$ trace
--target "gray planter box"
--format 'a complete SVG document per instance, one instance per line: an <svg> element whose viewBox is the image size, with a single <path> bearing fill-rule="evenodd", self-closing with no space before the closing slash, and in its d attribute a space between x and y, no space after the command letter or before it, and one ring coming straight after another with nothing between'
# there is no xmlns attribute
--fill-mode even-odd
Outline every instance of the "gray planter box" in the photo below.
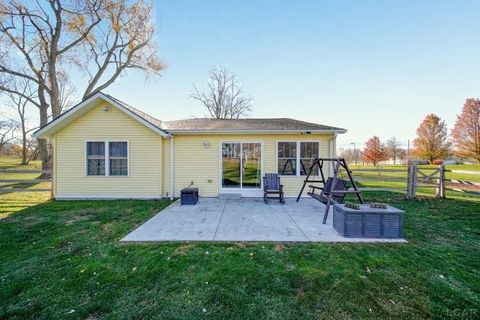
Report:
<svg viewBox="0 0 480 320"><path fill-rule="evenodd" d="M390 206L386 209L370 208L369 204L360 205L360 210L355 210L347 207L343 204L334 204L333 213L333 223L334 229L344 237L365 238L403 238L403 217L404 211Z"/></svg>

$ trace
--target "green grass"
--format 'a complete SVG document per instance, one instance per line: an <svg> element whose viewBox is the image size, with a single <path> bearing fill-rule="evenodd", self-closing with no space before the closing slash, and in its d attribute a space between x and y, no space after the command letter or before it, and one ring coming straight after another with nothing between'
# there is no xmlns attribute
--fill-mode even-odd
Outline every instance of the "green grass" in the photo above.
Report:
<svg viewBox="0 0 480 320"><path fill-rule="evenodd" d="M370 193L363 194L367 202L386 202L406 210L405 229L406 244L326 244L262 243L184 243L122 244L117 241L171 202L165 201L48 201L48 193L11 193L0 196L0 209L5 218L0 219L0 319L106 319L129 318L200 319L208 318L225 319L235 318L248 319L380 319L451 318L474 319L480 317L480 218L480 199L459 194L449 194L450 199L440 200L429 197L408 201L399 193ZM2 166L15 166L15 162L2 160Z"/></svg>
<svg viewBox="0 0 480 320"><path fill-rule="evenodd" d="M51 196L50 192L8 192L0 194L0 219L4 218L11 214L23 209L49 200ZM14 158L0 157L0 170L41 170L41 165L40 161L33 161L26 165L20 165L20 159ZM0 188L4 189L17 188L47 189L51 187L51 183L0 183ZM17 174L10 173L6 174L0 174L0 179L18 179L27 180L39 178L41 174Z"/></svg>
<svg viewBox="0 0 480 320"><path fill-rule="evenodd" d="M381 319L446 318L459 313L473 319L478 317L480 301L480 224L479 219L480 203L469 200L439 200L428 198L409 202L394 194L370 194L366 200L385 202L406 209L405 234L408 244L293 244L271 243L190 243L120 244L118 240L168 204L164 201L51 201L19 211L0 221L0 319L161 318L201 319L205 318L280 319L306 319L315 318L338 319Z"/></svg>

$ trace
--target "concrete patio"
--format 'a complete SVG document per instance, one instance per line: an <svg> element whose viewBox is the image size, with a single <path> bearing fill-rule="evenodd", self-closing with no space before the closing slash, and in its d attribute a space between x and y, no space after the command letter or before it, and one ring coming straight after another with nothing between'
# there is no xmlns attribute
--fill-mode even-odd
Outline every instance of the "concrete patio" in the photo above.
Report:
<svg viewBox="0 0 480 320"><path fill-rule="evenodd" d="M324 205L317 201L309 198L301 199L298 203L293 199L286 199L286 204L282 205L272 200L267 206L261 199L234 199L201 198L196 206L181 206L179 200L174 203L154 216L122 239L121 242L149 242L172 241L268 241L291 242L391 242L401 243L406 241L402 239L379 239L345 238L338 234L332 227L332 215L331 211L326 225L322 224Z"/></svg>

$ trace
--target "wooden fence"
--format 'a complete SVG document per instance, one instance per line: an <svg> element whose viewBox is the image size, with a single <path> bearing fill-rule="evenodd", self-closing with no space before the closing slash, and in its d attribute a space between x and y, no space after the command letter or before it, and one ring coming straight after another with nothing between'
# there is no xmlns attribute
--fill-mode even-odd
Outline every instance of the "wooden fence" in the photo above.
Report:
<svg viewBox="0 0 480 320"><path fill-rule="evenodd" d="M405 182L406 187L399 187L395 188L389 187L370 187L360 188L361 191L402 191L406 193L407 198L411 199L416 197L417 189L430 188L436 189L436 198L446 198L446 190L450 190L475 195L480 195L480 182L476 182L453 179L447 179L445 174L448 172L463 174L467 174L480 175L480 171L446 170L443 164L437 167L429 167L413 164L409 164L407 168L392 169L376 168L360 168L351 170L355 181L362 182ZM356 173L404 173L405 177L390 177L386 176L380 177L356 177ZM479 191L468 190L468 188L479 186Z"/></svg>
<svg viewBox="0 0 480 320"><path fill-rule="evenodd" d="M440 166L436 168L428 167L424 167L413 164L409 164L408 168L407 181L407 193L406 191L407 198L411 199L416 197L416 192L418 188L435 188L437 198L445 198L445 173L446 171L444 165L440 165Z"/></svg>
<svg viewBox="0 0 480 320"><path fill-rule="evenodd" d="M14 192L39 192L52 191L52 188L29 188L29 185L33 184L42 183L52 182L51 178L46 179L0 179L0 194ZM0 174L49 174L51 171L41 170L0 170ZM11 188L5 188L5 184L20 184L20 186L16 186Z"/></svg>
<svg viewBox="0 0 480 320"><path fill-rule="evenodd" d="M372 168L361 168L359 169L352 169L353 177L355 181L363 182L364 181L372 181L379 182L377 181L388 182L390 181L395 182L406 182L406 178L398 177L365 177L355 178L355 172L374 173L380 173L384 172L389 173L407 173L407 169L394 169ZM400 188L402 187L396 188L387 187L377 188L368 187L364 188L358 188L362 191L406 191L406 188Z"/></svg>
<svg viewBox="0 0 480 320"><path fill-rule="evenodd" d="M445 189L449 190L465 193L473 195L480 195L480 182L475 182L463 180L451 179L444 179L444 181L452 183L450 184L452 185L447 185ZM480 175L480 171L475 171L455 170L446 170L444 171L461 174ZM468 189L472 187L479 187L477 191L470 190Z"/></svg>

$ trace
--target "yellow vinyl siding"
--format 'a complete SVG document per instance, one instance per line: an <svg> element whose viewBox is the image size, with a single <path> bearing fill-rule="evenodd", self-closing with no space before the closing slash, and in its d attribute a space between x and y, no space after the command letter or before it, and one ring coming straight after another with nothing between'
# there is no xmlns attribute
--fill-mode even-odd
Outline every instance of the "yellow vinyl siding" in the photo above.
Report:
<svg viewBox="0 0 480 320"><path fill-rule="evenodd" d="M109 111L102 110L106 103L102 103L92 109L84 115L56 133L53 139L55 151L54 168L54 178L55 196L60 197L159 197L163 194L162 185L162 137L153 131L120 110L112 106ZM128 141L128 156L129 176L86 176L86 141L109 141L107 140Z"/></svg>
<svg viewBox="0 0 480 320"><path fill-rule="evenodd" d="M249 134L245 135L176 135L174 139L174 195L178 196L181 189L189 186L193 180L194 186L199 188L200 196L212 197L217 196L220 190L219 185L221 180L220 173L220 142L238 141L260 142L263 143L263 173L276 172L277 168L277 141L300 141L304 140L313 141L320 141L320 155L323 157L329 157L329 141L334 136L331 134L315 134L309 135L291 134L285 135L281 134L277 135L255 135ZM286 196L297 196L300 189L305 178L304 176L281 176L281 181L284 186ZM164 165L164 187L165 193L169 188L169 179L166 179L166 170L169 165ZM328 167L325 166L324 174L328 175ZM171 156L164 156L164 160L169 161ZM169 150L169 146L164 148L164 154ZM164 139L164 145L167 145L168 141Z"/></svg>

